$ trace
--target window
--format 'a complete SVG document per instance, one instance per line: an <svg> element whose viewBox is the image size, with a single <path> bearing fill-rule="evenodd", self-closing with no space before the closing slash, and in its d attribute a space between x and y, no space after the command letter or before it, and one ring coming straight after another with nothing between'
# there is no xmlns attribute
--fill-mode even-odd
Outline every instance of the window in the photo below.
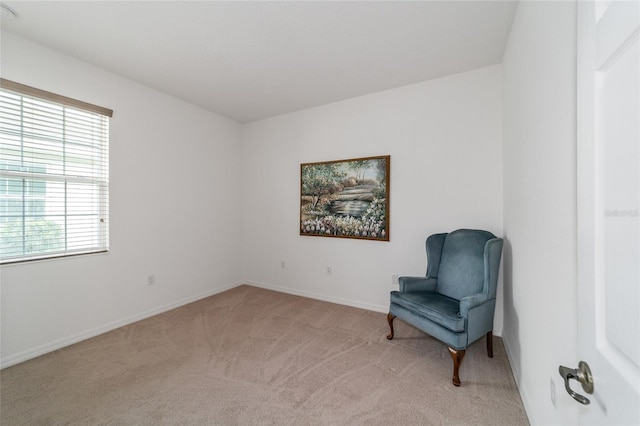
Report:
<svg viewBox="0 0 640 426"><path fill-rule="evenodd" d="M108 142L110 110L9 81L0 78L0 263L5 263L107 251L109 243L108 232Z"/></svg>

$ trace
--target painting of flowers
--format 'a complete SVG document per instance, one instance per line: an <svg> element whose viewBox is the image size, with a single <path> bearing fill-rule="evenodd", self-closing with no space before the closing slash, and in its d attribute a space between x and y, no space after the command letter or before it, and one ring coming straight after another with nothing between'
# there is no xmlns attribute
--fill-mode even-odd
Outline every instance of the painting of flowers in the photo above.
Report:
<svg viewBox="0 0 640 426"><path fill-rule="evenodd" d="M354 159L301 164L300 235L364 239L382 241L389 241L389 191L390 155Z"/></svg>

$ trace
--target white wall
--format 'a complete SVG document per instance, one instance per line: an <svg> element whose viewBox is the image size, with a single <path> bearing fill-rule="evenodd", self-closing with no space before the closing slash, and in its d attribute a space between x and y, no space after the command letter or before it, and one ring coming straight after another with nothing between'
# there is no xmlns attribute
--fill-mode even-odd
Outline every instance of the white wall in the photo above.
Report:
<svg viewBox="0 0 640 426"><path fill-rule="evenodd" d="M502 236L502 117L501 66L498 65L348 100L248 124L243 127L244 220L243 224L245 280L250 284L384 312L388 311L389 291L398 287L391 282L393 272L403 275L424 275L426 269L425 238L432 233L450 231L462 227L487 229ZM299 236L300 163L363 157L391 154L390 205L390 242ZM502 331L502 309L498 300L495 325L497 335ZM326 265L332 266L333 274L325 275ZM281 268L281 261L285 261L286 269Z"/></svg>
<svg viewBox="0 0 640 426"><path fill-rule="evenodd" d="M520 2L503 60L504 96L504 231L506 239L504 253L504 340L526 409L532 424L572 424L577 404L565 393L558 371L558 364L577 365L576 352L577 336L576 301L576 11L574 2ZM551 402L550 390L552 379L555 385L557 409Z"/></svg>
<svg viewBox="0 0 640 426"><path fill-rule="evenodd" d="M240 233L241 175L238 167L241 161L240 126L235 122L9 34L2 33L2 77L113 109L110 137L110 253L5 266L1 270L1 299L2 365L6 366L155 313L222 290L242 282ZM155 274L156 286L146 286L146 276Z"/></svg>

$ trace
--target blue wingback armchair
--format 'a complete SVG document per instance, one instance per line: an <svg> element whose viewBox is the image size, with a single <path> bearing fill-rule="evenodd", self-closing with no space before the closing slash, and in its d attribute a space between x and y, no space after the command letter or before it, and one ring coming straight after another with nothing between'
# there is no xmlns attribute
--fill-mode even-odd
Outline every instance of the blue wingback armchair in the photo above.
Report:
<svg viewBox="0 0 640 426"><path fill-rule="evenodd" d="M426 277L399 277L399 291L392 291L390 295L390 309L387 317L390 329L389 340L394 337L393 320L397 317L441 341L447 345L454 364L452 381L455 386L460 386L459 371L466 349L470 344L484 336L487 338L487 355L493 357L492 335L498 274L503 244L503 240L488 231L461 229L452 232L432 235L426 240L427 264Z"/></svg>

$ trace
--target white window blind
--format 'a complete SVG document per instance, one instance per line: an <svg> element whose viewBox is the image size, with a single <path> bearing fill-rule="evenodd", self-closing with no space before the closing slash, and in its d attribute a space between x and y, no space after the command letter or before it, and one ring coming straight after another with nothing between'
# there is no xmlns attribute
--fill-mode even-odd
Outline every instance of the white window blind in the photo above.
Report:
<svg viewBox="0 0 640 426"><path fill-rule="evenodd" d="M109 248L108 225L108 201L109 197L108 160L109 110L2 79L0 95L0 263L6 263L105 251Z"/></svg>

